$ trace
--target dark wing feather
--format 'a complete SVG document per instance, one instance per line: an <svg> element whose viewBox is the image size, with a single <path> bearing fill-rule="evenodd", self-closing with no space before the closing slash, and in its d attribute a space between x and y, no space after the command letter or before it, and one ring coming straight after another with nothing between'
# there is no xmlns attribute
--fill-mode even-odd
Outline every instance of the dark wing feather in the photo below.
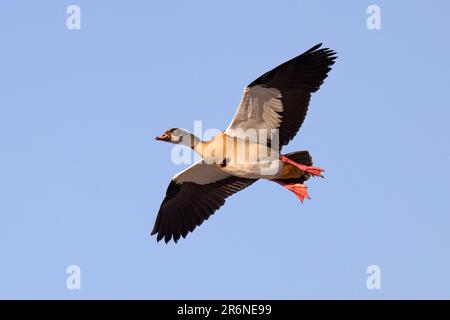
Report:
<svg viewBox="0 0 450 320"><path fill-rule="evenodd" d="M302 124L306 116L311 96L312 93L317 91L323 83L336 60L337 56L333 50L326 48L319 49L322 44L318 44L302 54L282 64L253 81L249 86L262 85L263 87L274 88L280 90L282 98L283 110L280 114L282 121L278 131L280 135L279 140L280 146L288 144L294 138Z"/></svg>
<svg viewBox="0 0 450 320"><path fill-rule="evenodd" d="M229 127L228 132L233 135L232 129L240 127L248 128L253 126L257 129L278 129L280 148L294 138L305 119L312 93L318 90L329 72L337 57L333 50L326 48L320 49L320 43L302 54L282 64L261 76L248 85L240 106L232 122ZM279 92L279 96L274 92L275 88ZM278 107L281 100L282 108Z"/></svg>
<svg viewBox="0 0 450 320"><path fill-rule="evenodd" d="M231 176L221 180L207 184L199 184L192 182L184 182L179 184L172 180L167 189L166 196L161 205L152 233L152 235L157 234L157 240L159 241L164 238L165 242L169 242L171 238L176 242L182 237L184 238L205 220L224 204L226 198L239 191L247 187L257 180L251 179L247 179Z"/></svg>

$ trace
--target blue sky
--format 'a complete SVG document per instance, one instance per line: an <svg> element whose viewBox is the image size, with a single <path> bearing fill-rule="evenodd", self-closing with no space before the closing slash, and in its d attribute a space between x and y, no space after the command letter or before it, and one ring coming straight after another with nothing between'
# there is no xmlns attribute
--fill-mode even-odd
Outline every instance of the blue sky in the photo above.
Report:
<svg viewBox="0 0 450 320"><path fill-rule="evenodd" d="M0 298L136 298L140 299L189 298L253 298L257 299L346 298L450 298L450 233L450 167L448 80L449 70L448 1L331 1L120 1L5 1L0 4L1 57L0 62L0 249ZM338 52L339 58L323 87L312 98L309 114L298 136L284 151L309 149L317 165L326 169L326 179L307 182L312 200L300 204L294 195L272 182L261 181L229 199L226 205L185 240L165 245L149 235L170 178L184 167L171 164L169 145L152 140L154 136L171 127L193 128L194 120L202 120L205 128L225 128L234 114L244 86L264 72L320 42ZM382 30L366 29L366 7L375 3L381 8ZM72 3L81 7L81 30L66 29L66 7ZM75 264L81 267L81 290L66 289L66 267ZM381 290L366 289L366 267L377 264L381 269Z"/></svg>

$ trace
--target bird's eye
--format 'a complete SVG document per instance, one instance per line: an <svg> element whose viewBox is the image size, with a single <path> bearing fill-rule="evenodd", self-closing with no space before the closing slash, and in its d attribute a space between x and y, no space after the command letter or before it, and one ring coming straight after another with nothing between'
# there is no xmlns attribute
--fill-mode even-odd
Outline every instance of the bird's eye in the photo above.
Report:
<svg viewBox="0 0 450 320"><path fill-rule="evenodd" d="M179 136L178 142L181 143L182 142L184 137L183 136Z"/></svg>

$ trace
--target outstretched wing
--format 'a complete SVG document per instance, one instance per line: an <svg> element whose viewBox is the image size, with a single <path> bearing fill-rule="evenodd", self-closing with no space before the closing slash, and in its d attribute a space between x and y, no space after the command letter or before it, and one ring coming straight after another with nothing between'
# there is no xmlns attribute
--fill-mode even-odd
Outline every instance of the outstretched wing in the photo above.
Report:
<svg viewBox="0 0 450 320"><path fill-rule="evenodd" d="M166 243L173 237L174 241L177 242L181 236L186 237L188 233L192 231L224 204L226 198L239 191L247 187L257 180L251 179L246 179L229 175L213 165L208 165L200 161L179 174L174 176L167 189L165 198L162 203L151 235L157 234L157 240L159 241L164 238Z"/></svg>
<svg viewBox="0 0 450 320"><path fill-rule="evenodd" d="M272 130L278 130L280 148L289 143L297 133L305 118L312 93L318 90L329 72L337 57L332 49L324 48L320 49L320 43L302 54L284 63L259 77L246 87L241 102L233 119L225 133L229 135L238 137L247 129L266 130L269 138Z"/></svg>

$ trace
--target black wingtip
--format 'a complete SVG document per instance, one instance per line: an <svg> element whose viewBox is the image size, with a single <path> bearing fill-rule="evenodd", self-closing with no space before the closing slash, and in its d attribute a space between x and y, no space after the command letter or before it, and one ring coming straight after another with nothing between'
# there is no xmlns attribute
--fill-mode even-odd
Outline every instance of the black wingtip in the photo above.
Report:
<svg viewBox="0 0 450 320"><path fill-rule="evenodd" d="M328 48L321 48L323 44L324 43L321 43L317 44L305 52L307 55L316 51L320 48L319 52L320 51L326 54L327 54L330 59L335 60L338 56L337 57L337 52L332 49Z"/></svg>
<svg viewBox="0 0 450 320"><path fill-rule="evenodd" d="M159 242L164 239L164 242L167 244L172 239L172 235L169 231L169 233L166 233L162 231L157 229L152 231L151 236L155 235L156 233L156 238L157 242ZM175 242L175 243L179 240L174 237L173 238L173 239Z"/></svg>
<svg viewBox="0 0 450 320"><path fill-rule="evenodd" d="M308 53L314 51L318 49L322 46L323 43L319 43L317 44L311 48L307 51Z"/></svg>
<svg viewBox="0 0 450 320"><path fill-rule="evenodd" d="M162 232L154 231L156 232L152 232L151 235L152 236L156 234L157 234L156 239L158 243L162 240L167 244L173 239L174 242L177 243L179 239L180 238L171 237L173 236L169 233L170 234L165 234Z"/></svg>

